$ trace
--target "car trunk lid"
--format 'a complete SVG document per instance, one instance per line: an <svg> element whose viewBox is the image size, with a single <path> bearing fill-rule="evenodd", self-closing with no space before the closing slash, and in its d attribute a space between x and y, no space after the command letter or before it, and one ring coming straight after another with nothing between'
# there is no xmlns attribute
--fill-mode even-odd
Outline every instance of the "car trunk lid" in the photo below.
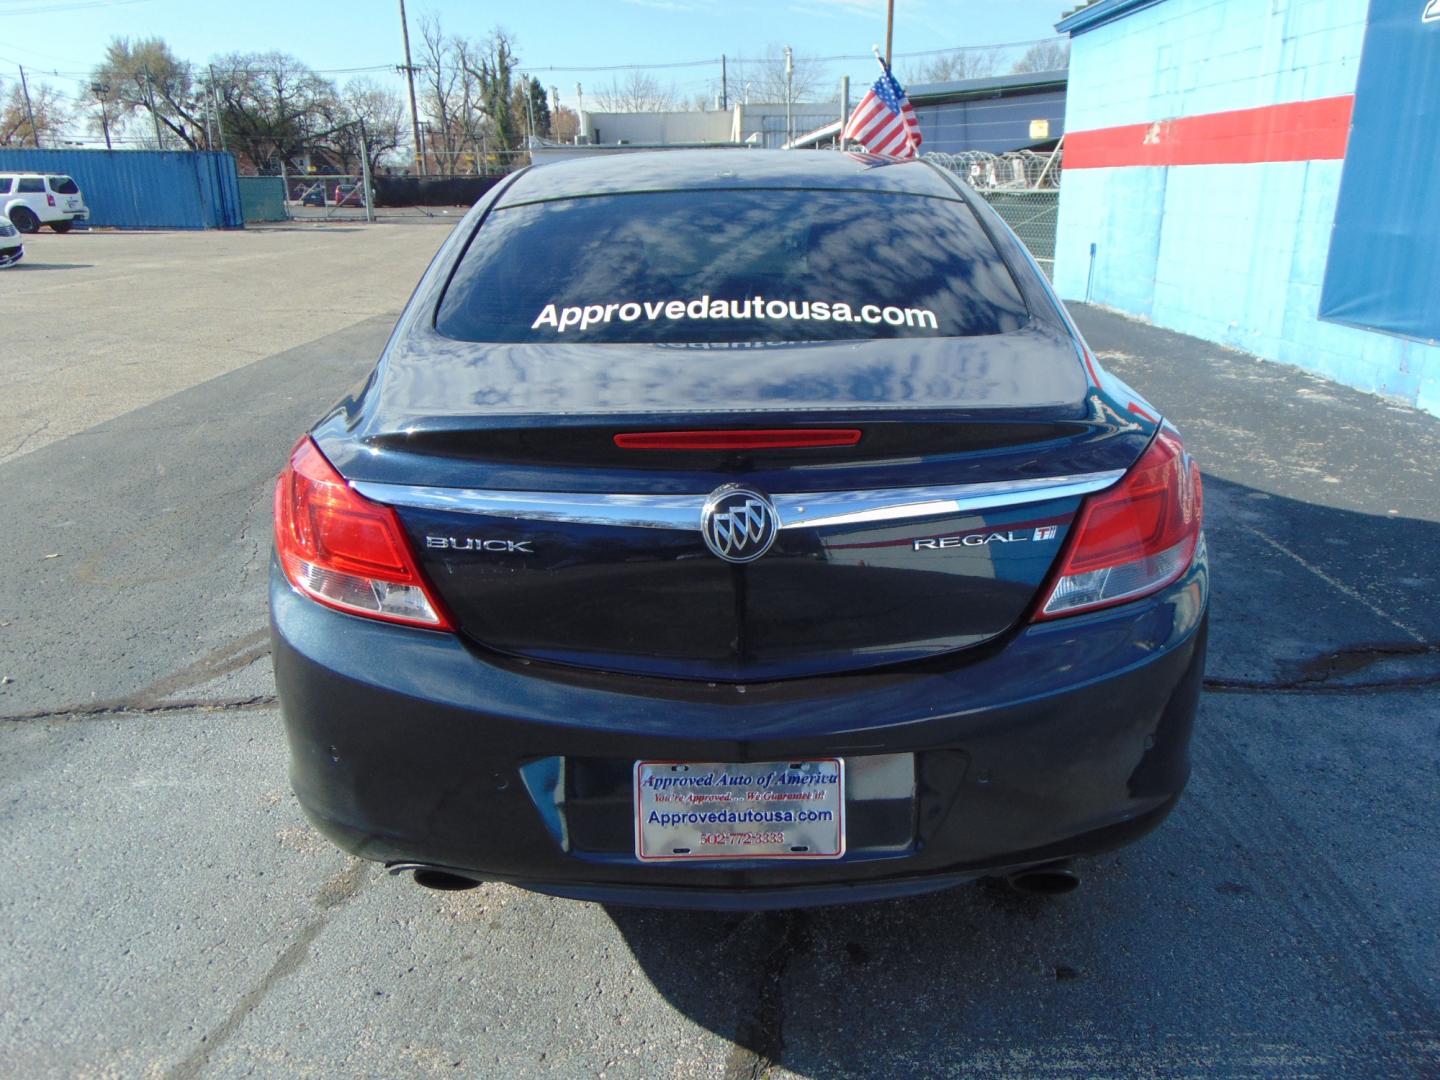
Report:
<svg viewBox="0 0 1440 1080"><path fill-rule="evenodd" d="M1053 564L1084 493L1112 483L1143 449L1149 431L1141 421L1115 412L1086 380L1071 340L1049 329L1033 328L991 339L899 340L737 350L611 347L444 346L442 357L403 350L386 358L368 410L347 417L343 409L315 433L324 451L364 495L396 506L428 576L464 634L479 645L516 656L634 674L743 682L847 671L925 658L990 641L1024 619ZM728 563L707 546L700 527L706 498L736 483L771 501L780 520L772 547L752 562ZM629 435L677 432L816 429L859 431L854 444L771 448L635 449Z"/></svg>

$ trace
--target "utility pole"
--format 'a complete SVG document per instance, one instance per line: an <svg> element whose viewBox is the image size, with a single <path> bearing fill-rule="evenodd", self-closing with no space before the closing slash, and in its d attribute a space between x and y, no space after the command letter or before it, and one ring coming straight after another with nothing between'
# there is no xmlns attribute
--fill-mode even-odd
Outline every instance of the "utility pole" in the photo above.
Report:
<svg viewBox="0 0 1440 1080"><path fill-rule="evenodd" d="M223 123L223 115L218 94L218 82L213 64L209 68L211 78L210 87L212 101L214 105L216 120L222 152L228 152L228 148Z"/></svg>
<svg viewBox="0 0 1440 1080"><path fill-rule="evenodd" d="M723 53L721 60L722 66L721 110L728 110L728 92L727 69L727 58Z"/></svg>
<svg viewBox="0 0 1440 1080"><path fill-rule="evenodd" d="M784 49L786 84L786 139L787 145L794 140L792 110L793 56L792 48L787 45Z"/></svg>
<svg viewBox="0 0 1440 1080"><path fill-rule="evenodd" d="M368 139L365 125L363 119L358 121L360 138L360 150L362 170L362 180L364 188L364 202L367 222L374 222L375 218L373 202L373 191L368 149Z"/></svg>
<svg viewBox="0 0 1440 1080"><path fill-rule="evenodd" d="M102 128L106 142L107 150L113 150L108 122L108 116L106 108L106 98L112 89L110 84L97 82L91 84L90 89L95 95L100 106L102 114Z"/></svg>
<svg viewBox="0 0 1440 1080"><path fill-rule="evenodd" d="M850 104L850 90L849 75L843 75L841 81L841 99L840 130L838 134L836 143L837 149L843 150L845 145L844 130L849 118Z"/></svg>
<svg viewBox="0 0 1440 1080"><path fill-rule="evenodd" d="M404 0L400 0L399 4L401 17L405 64L403 69L407 79L410 110L412 119L412 129L414 141L415 165L415 173L418 177L423 171L421 142L414 81L414 68L412 63L407 20Z"/></svg>
<svg viewBox="0 0 1440 1080"><path fill-rule="evenodd" d="M533 106L533 92L534 80L522 73L528 123L529 140L532 144L536 136L535 127L535 120Z"/></svg>
<svg viewBox="0 0 1440 1080"><path fill-rule="evenodd" d="M583 125L582 117L583 111L583 96L581 83L577 82L575 87L577 103L577 121L575 139L575 144L579 146Z"/></svg>
<svg viewBox="0 0 1440 1080"><path fill-rule="evenodd" d="M23 66L17 65L19 71L25 105L32 136L32 140L36 149L41 149L38 131L35 122L32 105L28 89L28 85Z"/></svg>
<svg viewBox="0 0 1440 1080"><path fill-rule="evenodd" d="M893 29L894 17L894 0L887 0L887 23L886 36L885 65L888 71L891 64L892 56Z"/></svg>
<svg viewBox="0 0 1440 1080"><path fill-rule="evenodd" d="M153 78L148 68L143 70L146 86L146 97L149 111L151 111L157 145L157 149L164 150L157 108L155 106Z"/></svg>

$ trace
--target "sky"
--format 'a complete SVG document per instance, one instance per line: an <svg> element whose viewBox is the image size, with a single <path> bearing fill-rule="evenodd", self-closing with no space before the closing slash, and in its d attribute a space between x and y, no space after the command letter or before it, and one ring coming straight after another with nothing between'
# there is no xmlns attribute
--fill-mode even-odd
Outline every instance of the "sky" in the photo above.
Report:
<svg viewBox="0 0 1440 1080"><path fill-rule="evenodd" d="M421 17L437 17L448 32L480 39L498 24L516 38L522 69L559 90L562 104L573 105L575 83L599 90L626 73L578 69L617 65L653 65L711 60L710 65L656 69L650 72L687 101L712 90L719 77L718 57L762 57L770 44L790 44L799 56L861 55L861 60L827 63L823 75L828 85L847 72L853 81L869 83L879 69L864 58L873 43L884 47L885 0L539 0L509 4L454 0L407 0L413 48ZM0 89L17 77L16 64L24 64L27 76L74 95L112 37L162 36L177 55L198 64L225 52L284 51L343 82L346 69L377 67L374 77L397 88L402 84L392 68L403 60L397 0L0 0ZM1054 36L1054 24L1075 0L896 0L895 69L902 77L925 57L907 58L906 53L1024 41Z"/></svg>

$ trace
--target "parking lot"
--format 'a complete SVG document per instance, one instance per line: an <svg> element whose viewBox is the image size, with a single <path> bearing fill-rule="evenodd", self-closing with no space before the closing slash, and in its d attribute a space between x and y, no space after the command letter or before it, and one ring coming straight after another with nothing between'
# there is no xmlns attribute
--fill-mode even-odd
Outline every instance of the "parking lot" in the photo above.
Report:
<svg viewBox="0 0 1440 1080"><path fill-rule="evenodd" d="M1137 845L1084 864L1078 893L1037 901L989 884L883 904L743 916L634 910L555 900L497 884L456 894L432 893L344 856L310 830L289 792L264 630L272 481L297 435L368 371L418 276L453 219L290 226L233 233L81 233L27 237L27 263L0 274L6 345L0 355L0 485L5 513L0 616L0 1071L13 1076L446 1075L660 1077L1275 1075L1432 1076L1440 1072L1440 448L1440 420L1304 374L1095 309L1074 309L1096 352L1178 424L1206 470L1207 532L1214 573L1210 655L1188 794L1167 824Z"/></svg>

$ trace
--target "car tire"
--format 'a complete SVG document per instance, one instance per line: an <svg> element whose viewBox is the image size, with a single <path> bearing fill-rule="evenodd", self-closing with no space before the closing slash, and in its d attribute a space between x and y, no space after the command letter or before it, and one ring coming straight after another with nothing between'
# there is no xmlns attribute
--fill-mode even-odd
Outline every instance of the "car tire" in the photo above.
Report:
<svg viewBox="0 0 1440 1080"><path fill-rule="evenodd" d="M57 221L50 223L50 228L56 233L62 234L71 231L74 222L69 221Z"/></svg>
<svg viewBox="0 0 1440 1080"><path fill-rule="evenodd" d="M22 233L29 234L37 233L40 227L40 222L37 216L26 207L17 207L9 213L10 222Z"/></svg>

